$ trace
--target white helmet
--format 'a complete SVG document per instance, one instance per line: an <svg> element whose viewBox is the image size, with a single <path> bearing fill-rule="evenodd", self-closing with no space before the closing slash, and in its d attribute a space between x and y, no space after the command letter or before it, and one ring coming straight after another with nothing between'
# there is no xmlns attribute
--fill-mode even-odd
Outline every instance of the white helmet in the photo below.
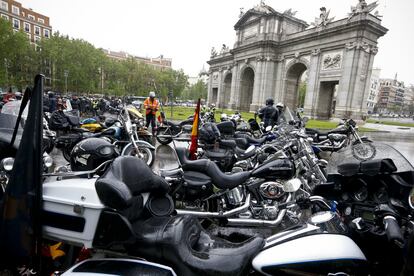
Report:
<svg viewBox="0 0 414 276"><path fill-rule="evenodd" d="M284 107L283 103L279 102L276 104L276 107L284 108Z"/></svg>
<svg viewBox="0 0 414 276"><path fill-rule="evenodd" d="M154 98L155 98L155 93L156 92L152 91L150 92L149 93L149 97Z"/></svg>

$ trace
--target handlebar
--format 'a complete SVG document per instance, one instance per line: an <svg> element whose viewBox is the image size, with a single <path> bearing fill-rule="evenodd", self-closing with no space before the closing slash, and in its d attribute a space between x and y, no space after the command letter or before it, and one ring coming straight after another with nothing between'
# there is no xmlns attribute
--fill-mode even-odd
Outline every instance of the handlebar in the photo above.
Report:
<svg viewBox="0 0 414 276"><path fill-rule="evenodd" d="M390 242L404 243L404 240L401 229L396 218L392 215L388 215L383 218L383 224L384 222L387 237Z"/></svg>

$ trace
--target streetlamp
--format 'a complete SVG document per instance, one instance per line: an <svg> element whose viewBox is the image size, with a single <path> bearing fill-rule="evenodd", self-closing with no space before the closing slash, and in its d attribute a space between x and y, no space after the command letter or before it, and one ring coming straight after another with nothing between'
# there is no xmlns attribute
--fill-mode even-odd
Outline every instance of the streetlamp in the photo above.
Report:
<svg viewBox="0 0 414 276"><path fill-rule="evenodd" d="M104 82L104 72L103 67L99 67L98 70L98 71L100 74L100 85L101 83L100 87L101 93L103 96Z"/></svg>
<svg viewBox="0 0 414 276"><path fill-rule="evenodd" d="M66 94L68 92L67 85L67 79L69 74L69 70L64 70L65 84L65 88Z"/></svg>

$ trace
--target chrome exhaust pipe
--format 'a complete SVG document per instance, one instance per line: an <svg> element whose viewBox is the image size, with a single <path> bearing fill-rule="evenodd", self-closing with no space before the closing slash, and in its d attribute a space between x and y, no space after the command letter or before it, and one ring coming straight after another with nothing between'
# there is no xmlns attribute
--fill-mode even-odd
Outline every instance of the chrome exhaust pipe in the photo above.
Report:
<svg viewBox="0 0 414 276"><path fill-rule="evenodd" d="M264 227L262 226L269 227L275 227L279 225L282 221L287 211L288 210L284 209L279 212L279 213L276 219L274 220L270 220L252 219L248 219L234 218L228 219L228 225L235 226L251 226ZM286 203L290 201L292 197L290 193L288 197L286 200Z"/></svg>
<svg viewBox="0 0 414 276"><path fill-rule="evenodd" d="M250 207L250 203L251 195L247 194L245 202L243 205L228 211L224 212L208 212L192 211L188 210L178 209L176 211L178 215L192 215L197 217L210 218L223 218L228 217L244 212Z"/></svg>

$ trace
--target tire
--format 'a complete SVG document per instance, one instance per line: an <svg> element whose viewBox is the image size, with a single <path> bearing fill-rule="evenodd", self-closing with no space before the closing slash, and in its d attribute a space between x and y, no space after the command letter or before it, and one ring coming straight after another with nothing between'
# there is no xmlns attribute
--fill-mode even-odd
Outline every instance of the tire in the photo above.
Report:
<svg viewBox="0 0 414 276"><path fill-rule="evenodd" d="M72 148L70 148L66 147L62 149L62 153L65 160L69 162L70 162L70 160Z"/></svg>
<svg viewBox="0 0 414 276"><path fill-rule="evenodd" d="M139 147L139 150L140 152L143 156L142 160L149 166L151 167L154 162L155 158L155 151L145 147ZM125 148L123 155L132 156L136 156L138 157L135 149L132 145L131 143L126 150Z"/></svg>
<svg viewBox="0 0 414 276"><path fill-rule="evenodd" d="M364 143L357 142L352 145L351 148L352 154L355 159L362 161L370 160L374 158L376 154L376 150L375 146L372 143L368 142L362 142Z"/></svg>
<svg viewBox="0 0 414 276"><path fill-rule="evenodd" d="M139 139L144 141L152 145L152 146L156 146L154 144L153 138L152 140L152 136L146 135L144 136L139 136Z"/></svg>
<svg viewBox="0 0 414 276"><path fill-rule="evenodd" d="M159 143L163 145L167 145L172 142L173 139L171 138L162 138L158 136L161 135L170 135L171 130L170 128L160 127L157 130L156 134L156 138Z"/></svg>

